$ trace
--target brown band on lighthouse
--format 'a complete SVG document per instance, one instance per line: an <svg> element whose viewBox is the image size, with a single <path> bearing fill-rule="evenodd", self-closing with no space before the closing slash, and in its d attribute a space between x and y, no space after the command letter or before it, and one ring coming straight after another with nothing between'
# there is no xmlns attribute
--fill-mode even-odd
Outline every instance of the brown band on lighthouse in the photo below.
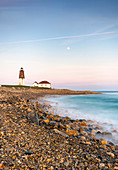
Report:
<svg viewBox="0 0 118 170"><path fill-rule="evenodd" d="M25 77L23 68L22 67L19 73L19 78L24 79Z"/></svg>

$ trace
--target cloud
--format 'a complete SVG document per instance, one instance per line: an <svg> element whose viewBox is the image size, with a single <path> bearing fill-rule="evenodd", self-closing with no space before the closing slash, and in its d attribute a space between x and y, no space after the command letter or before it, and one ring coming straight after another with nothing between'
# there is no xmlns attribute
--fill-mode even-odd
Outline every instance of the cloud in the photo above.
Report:
<svg viewBox="0 0 118 170"><path fill-rule="evenodd" d="M106 40L114 38L118 38L118 34L113 34L115 35L110 35L107 37L100 38L99 40Z"/></svg>
<svg viewBox="0 0 118 170"><path fill-rule="evenodd" d="M114 23L107 25L97 31L98 32L108 31L108 30L113 28L117 26L118 26L118 21L117 19Z"/></svg>
<svg viewBox="0 0 118 170"><path fill-rule="evenodd" d="M108 32L96 33L84 34L72 36L67 36L57 37L47 38L35 40L27 40L23 41L9 42L3 44L15 44L26 43L30 43L44 41L58 40L65 39L71 39L78 38L91 37L105 35L112 35L118 33L118 31L112 31Z"/></svg>

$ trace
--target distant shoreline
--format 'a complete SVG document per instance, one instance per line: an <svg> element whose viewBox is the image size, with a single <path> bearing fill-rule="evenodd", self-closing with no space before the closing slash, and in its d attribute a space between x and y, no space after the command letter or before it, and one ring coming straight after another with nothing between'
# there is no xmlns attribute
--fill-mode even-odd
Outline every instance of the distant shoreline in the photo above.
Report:
<svg viewBox="0 0 118 170"><path fill-rule="evenodd" d="M6 90L10 92L13 92L14 91L18 93L18 91L19 93L21 89L22 91L22 92L26 93L27 92L33 93L34 95L38 95L40 98L40 96L49 95L82 95L97 94L95 95L99 94L103 94L99 92L89 91L88 90L82 91L73 90L65 89L53 89L43 88L35 87L27 86L11 85L1 85L1 88L0 89Z"/></svg>

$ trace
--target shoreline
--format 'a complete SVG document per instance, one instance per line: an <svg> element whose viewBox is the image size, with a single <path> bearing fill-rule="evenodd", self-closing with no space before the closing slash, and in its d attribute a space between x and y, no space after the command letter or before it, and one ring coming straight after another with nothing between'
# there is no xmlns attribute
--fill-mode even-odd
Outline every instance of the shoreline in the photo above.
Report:
<svg viewBox="0 0 118 170"><path fill-rule="evenodd" d="M2 89L0 92L0 119L1 123L0 138L0 169L29 169L66 169L87 169L85 168L94 169L118 169L118 146L113 144L112 142L107 143L104 139L96 139L94 135L94 131L91 130L91 124L84 120L74 120L67 117L62 117L58 115L54 115L47 112L51 109L50 105L41 104L37 101L32 100L37 98L40 94L27 91L28 92L18 91L6 91Z"/></svg>
<svg viewBox="0 0 118 170"><path fill-rule="evenodd" d="M7 90L9 92L14 92L19 93L21 91L25 93L32 93L37 94L41 96L48 95L48 94L51 95L82 95L93 94L97 94L95 95L99 94L103 94L99 92L89 91L90 90L81 91L66 89L49 89L35 88L31 87L33 88L28 87L30 88L25 88L24 86L18 87L8 87L10 86L2 87L1 85L0 90L0 91L4 91Z"/></svg>
<svg viewBox="0 0 118 170"><path fill-rule="evenodd" d="M118 133L116 129L117 129L117 124L112 124L111 122L107 122L107 121L102 122L98 120L92 119L86 117L82 117L82 112L79 116L79 114L76 115L79 111L79 110L75 112L76 111L72 110L70 112L69 108L62 108L64 107L60 105L64 103L60 103L58 100L58 99L60 96L61 95L56 95L52 96L53 95L49 95L47 96L41 97L38 101L43 104L46 105L46 104L51 106L51 107L50 111L47 112L51 113L55 115L56 114L57 114L62 117L66 117L67 116L71 119L72 119L76 121L77 119L81 119L85 120L88 124L90 123L92 128L93 125L95 128L94 127L93 129L95 137L98 139L102 138L107 141L112 142L116 145L118 145ZM76 113L74 117L72 113ZM110 128L112 125L112 130L110 130ZM99 127L100 128L97 128L95 127ZM69 96L68 94L67 96ZM51 100L50 99L51 96ZM63 98L63 95L62 96Z"/></svg>

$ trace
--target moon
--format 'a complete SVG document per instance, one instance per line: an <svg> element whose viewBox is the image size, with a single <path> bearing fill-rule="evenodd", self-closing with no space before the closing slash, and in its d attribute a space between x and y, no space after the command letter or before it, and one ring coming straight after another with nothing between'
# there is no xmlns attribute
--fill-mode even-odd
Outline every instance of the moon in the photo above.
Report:
<svg viewBox="0 0 118 170"><path fill-rule="evenodd" d="M69 51L70 49L69 45L66 49Z"/></svg>

